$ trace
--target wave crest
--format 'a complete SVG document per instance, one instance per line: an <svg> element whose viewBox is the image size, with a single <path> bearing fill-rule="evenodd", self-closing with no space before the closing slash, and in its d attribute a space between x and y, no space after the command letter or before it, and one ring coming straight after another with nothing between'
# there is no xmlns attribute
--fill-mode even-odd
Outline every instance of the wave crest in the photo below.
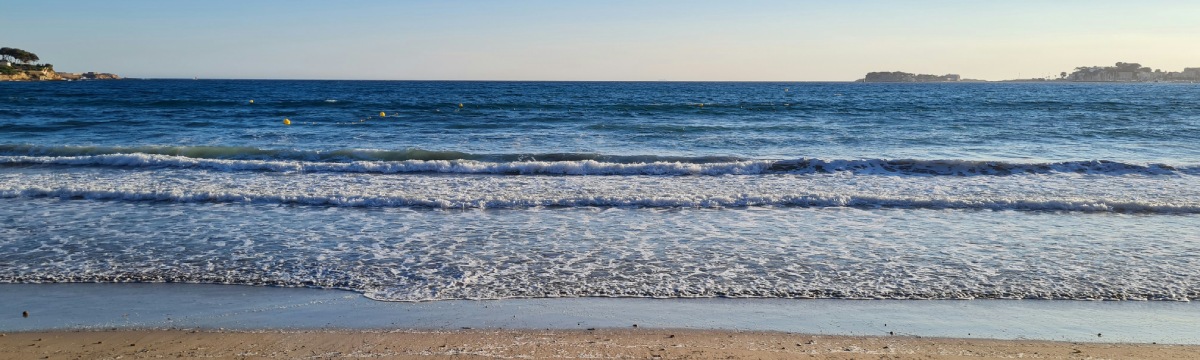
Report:
<svg viewBox="0 0 1200 360"><path fill-rule="evenodd" d="M0 189L0 198L14 198L19 197L130 201L154 201L188 203L242 203L352 207L410 207L456 209L505 209L539 207L725 208L737 208L771 206L815 208L824 207L983 210L1098 212L1167 214L1200 214L1200 205L1184 203L1166 203L1146 201L1098 199L1054 199L921 197L824 194L740 195L702 197L654 196L588 196L545 198L440 198L420 195L310 194L281 192L275 193L263 193L244 191L135 191L112 189L26 186L17 188Z"/></svg>
<svg viewBox="0 0 1200 360"><path fill-rule="evenodd" d="M267 150L245 147L132 147L128 148L0 146L0 164L122 167L135 168L195 168L228 171L311 172L378 173L384 174L419 173L522 175L702 175L819 174L848 173L868 175L938 176L1004 176L1030 174L1079 173L1102 175L1200 175L1200 165L1178 166L1163 164L1141 164L1102 160L1074 161L1047 163L1021 163L998 161L887 159L832 160L805 158L790 160L747 160L734 157L714 157L622 156L576 153L527 155L523 154L474 154L452 151L431 151L419 149L393 150L339 150L331 151Z"/></svg>

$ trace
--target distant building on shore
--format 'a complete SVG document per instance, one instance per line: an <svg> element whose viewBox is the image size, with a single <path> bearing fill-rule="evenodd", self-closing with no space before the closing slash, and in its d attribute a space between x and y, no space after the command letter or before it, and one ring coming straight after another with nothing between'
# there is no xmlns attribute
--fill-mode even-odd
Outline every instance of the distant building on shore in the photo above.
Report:
<svg viewBox="0 0 1200 360"><path fill-rule="evenodd" d="M1144 67L1137 63L1129 63L1117 62L1115 66L1103 67L1098 66L1078 67L1068 75L1064 73L1062 80L1081 82L1187 82L1200 81L1200 68L1186 68L1181 72L1164 72L1159 69L1152 69L1148 67Z"/></svg>

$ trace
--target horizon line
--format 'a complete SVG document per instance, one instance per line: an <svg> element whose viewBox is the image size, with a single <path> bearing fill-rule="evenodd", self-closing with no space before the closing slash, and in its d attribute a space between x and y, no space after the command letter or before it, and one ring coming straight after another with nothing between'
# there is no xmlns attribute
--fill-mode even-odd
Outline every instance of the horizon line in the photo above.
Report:
<svg viewBox="0 0 1200 360"><path fill-rule="evenodd" d="M268 81L385 81L408 82L644 82L648 83L659 82L669 82L682 83L686 82L733 83L854 83L858 82L869 83L969 83L994 82L1072 82L1070 81L1027 79L993 80L974 79L962 81L923 82L866 82L858 80L551 80L499 79L364 79L342 78L264 78L200 77L123 77L122 80L209 80L245 80Z"/></svg>

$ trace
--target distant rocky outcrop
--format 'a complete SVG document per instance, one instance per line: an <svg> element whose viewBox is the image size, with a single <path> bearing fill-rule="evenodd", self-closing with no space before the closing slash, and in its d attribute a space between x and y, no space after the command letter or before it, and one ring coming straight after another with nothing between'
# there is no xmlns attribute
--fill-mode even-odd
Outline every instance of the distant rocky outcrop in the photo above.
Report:
<svg viewBox="0 0 1200 360"><path fill-rule="evenodd" d="M56 72L51 64L38 64L32 63L40 60L37 55L20 49L4 47L0 49L0 81L44 81L67 80L116 80L122 78L116 74L89 72L80 74L78 73Z"/></svg>
<svg viewBox="0 0 1200 360"><path fill-rule="evenodd" d="M18 71L12 74L0 74L0 81L55 81L90 80L119 80L123 78L117 74L92 72L80 73L56 72L51 68L43 70L26 70Z"/></svg>
<svg viewBox="0 0 1200 360"><path fill-rule="evenodd" d="M0 81L40 81L63 80L59 73L55 72L52 67L48 66L42 69L33 70L15 69L11 67L5 71L0 70Z"/></svg>
<svg viewBox="0 0 1200 360"><path fill-rule="evenodd" d="M119 80L123 78L118 75L110 73L87 72L81 73L56 72L52 67L48 66L40 70L17 70L7 74L0 74L0 81L61 81L65 80L69 81L74 80Z"/></svg>
<svg viewBox="0 0 1200 360"><path fill-rule="evenodd" d="M118 80L122 79L119 75L108 73L98 73L94 72L76 73L58 72L57 75L63 80Z"/></svg>
<svg viewBox="0 0 1200 360"><path fill-rule="evenodd" d="M104 73L89 72L81 74L84 79L99 80L119 80L122 78L116 74L108 73Z"/></svg>
<svg viewBox="0 0 1200 360"><path fill-rule="evenodd" d="M961 80L960 75L954 74L939 75L917 74L896 71L894 72L871 72L866 75L864 79L856 80L859 82L956 82Z"/></svg>

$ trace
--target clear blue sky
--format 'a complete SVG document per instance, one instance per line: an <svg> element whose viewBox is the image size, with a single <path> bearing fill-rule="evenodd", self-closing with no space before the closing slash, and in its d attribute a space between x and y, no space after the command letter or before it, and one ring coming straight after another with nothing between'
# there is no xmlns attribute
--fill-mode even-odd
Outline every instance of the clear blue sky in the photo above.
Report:
<svg viewBox="0 0 1200 360"><path fill-rule="evenodd" d="M132 77L354 79L634 80L853 80L872 70L947 73L992 80L1051 75L1083 65L1110 65L1118 61L1137 62L1166 71L1200 66L1200 1L1008 0L1004 1L940 0L908 1L565 1L309 1L305 0L207 1L162 0L110 1L29 0L5 2L0 17L0 45L32 51L61 71L106 71Z"/></svg>

